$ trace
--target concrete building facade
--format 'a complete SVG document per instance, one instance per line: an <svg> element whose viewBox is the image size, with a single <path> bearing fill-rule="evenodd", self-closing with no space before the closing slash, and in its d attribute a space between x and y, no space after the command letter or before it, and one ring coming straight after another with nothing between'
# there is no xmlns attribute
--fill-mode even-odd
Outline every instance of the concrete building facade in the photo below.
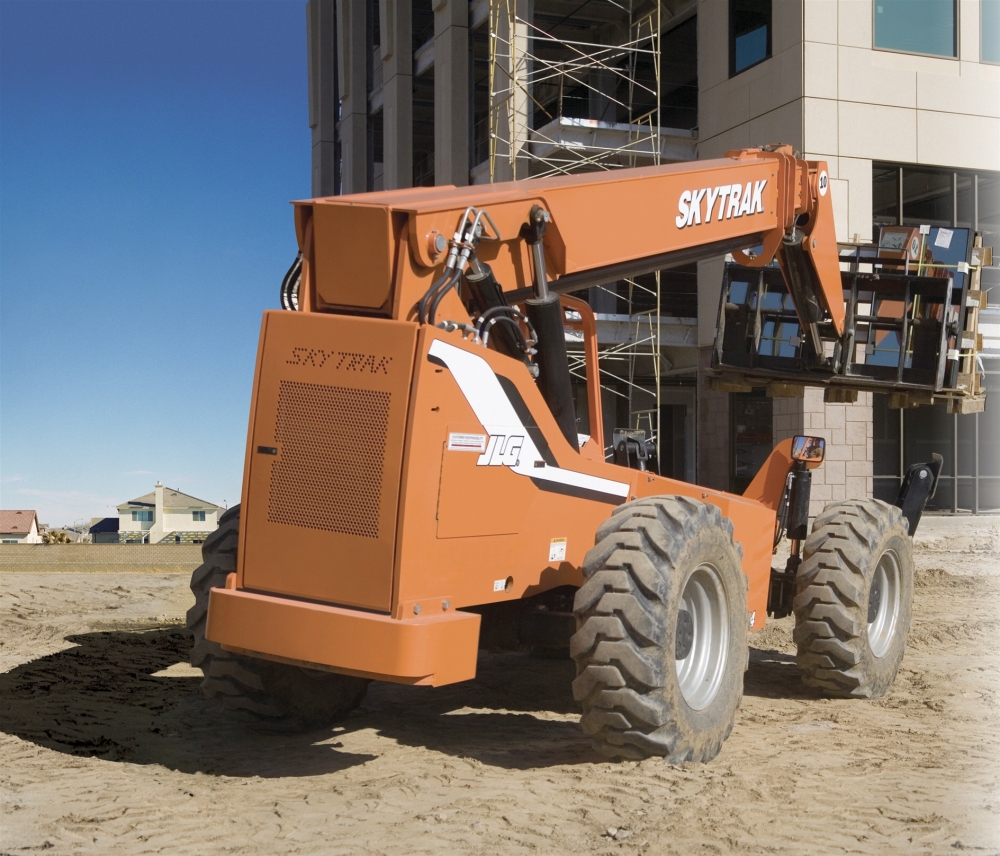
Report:
<svg viewBox="0 0 1000 856"><path fill-rule="evenodd" d="M659 138L673 141L659 161L717 157L732 149L782 142L829 165L838 241L869 243L882 223L921 224L983 232L985 244L996 247L1000 232L1000 0L928 0L916 16L903 0L662 0L621 5L631 21L656 9ZM485 164L501 125L487 123L497 88L486 85L497 44L523 45L528 64L542 32L578 44L620 41L622 24L593 4L553 0L310 0L307 7L314 194L327 195L430 184L465 184L490 179ZM862 393L855 404L826 404L818 389L789 400L711 391L704 376L714 335L724 259L704 261L666 286L686 291L687 303L666 302L662 314L696 318L696 339L684 342L691 355L673 360L667 400L690 402L675 425L697 436L672 439L694 459L677 468L709 486L739 490L763 448L795 433L821 434L829 441L827 463L814 479L814 509L831 500L864 495L892 496L907 465L939 446L947 461L937 503L942 510L1000 510L1000 407L965 416L945 414L941 406L891 412L886 395ZM619 134L622 106L615 68L588 72L568 119L561 99L557 121L541 86L509 101L527 127L525 146L551 144L555 125L564 134ZM1000 380L1000 328L994 309L984 313L987 386ZM995 265L981 277L992 304L1000 305L1000 274ZM589 294L596 312L615 313L614 288ZM494 180L514 177L493 169Z"/></svg>

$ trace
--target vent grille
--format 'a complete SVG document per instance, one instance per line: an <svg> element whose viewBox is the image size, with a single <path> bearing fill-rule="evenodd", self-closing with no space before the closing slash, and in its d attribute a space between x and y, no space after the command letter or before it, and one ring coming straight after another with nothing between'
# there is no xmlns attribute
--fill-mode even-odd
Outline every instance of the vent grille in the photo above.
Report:
<svg viewBox="0 0 1000 856"><path fill-rule="evenodd" d="M269 522L329 531L373 539L378 538L384 455L391 393L296 382L281 381L274 438L280 447L280 456L272 465L268 515Z"/></svg>

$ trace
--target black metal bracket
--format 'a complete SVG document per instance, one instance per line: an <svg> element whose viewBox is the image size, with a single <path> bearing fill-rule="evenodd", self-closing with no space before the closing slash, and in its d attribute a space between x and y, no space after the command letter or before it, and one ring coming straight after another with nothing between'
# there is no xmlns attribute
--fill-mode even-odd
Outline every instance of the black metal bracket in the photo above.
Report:
<svg viewBox="0 0 1000 856"><path fill-rule="evenodd" d="M910 537L914 535L927 502L935 494L944 460L940 454L933 453L931 462L911 465L906 473L895 501L894 505L902 510L903 515L908 521Z"/></svg>

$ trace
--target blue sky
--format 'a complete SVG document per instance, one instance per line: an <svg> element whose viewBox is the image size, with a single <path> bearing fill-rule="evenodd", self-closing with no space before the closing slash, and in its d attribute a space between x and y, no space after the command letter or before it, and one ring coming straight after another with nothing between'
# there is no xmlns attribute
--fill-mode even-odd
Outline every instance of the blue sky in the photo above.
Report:
<svg viewBox="0 0 1000 856"><path fill-rule="evenodd" d="M276 307L279 282L296 251L290 200L310 196L310 137L307 112L305 5L301 0L125 0L1 0L0 5L0 507L37 509L43 522L59 525L115 513L112 506L151 490L155 481L220 504L238 502L260 312Z"/></svg>

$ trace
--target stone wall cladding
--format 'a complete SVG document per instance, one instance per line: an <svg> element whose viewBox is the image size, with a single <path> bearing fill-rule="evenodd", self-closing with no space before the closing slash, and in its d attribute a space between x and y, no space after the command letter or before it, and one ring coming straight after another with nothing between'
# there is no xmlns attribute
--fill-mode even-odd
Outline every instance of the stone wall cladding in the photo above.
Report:
<svg viewBox="0 0 1000 856"><path fill-rule="evenodd" d="M813 471L810 515L818 514L826 504L846 499L866 498L872 496L872 393L860 392L856 404L828 404L824 402L822 390L806 388L804 398L800 400L802 408L802 433L823 437L827 442L824 465Z"/></svg>
<svg viewBox="0 0 1000 856"><path fill-rule="evenodd" d="M189 544L84 544L59 545L0 545L0 573L28 573L51 572L78 573L191 573L201 562L201 546Z"/></svg>

